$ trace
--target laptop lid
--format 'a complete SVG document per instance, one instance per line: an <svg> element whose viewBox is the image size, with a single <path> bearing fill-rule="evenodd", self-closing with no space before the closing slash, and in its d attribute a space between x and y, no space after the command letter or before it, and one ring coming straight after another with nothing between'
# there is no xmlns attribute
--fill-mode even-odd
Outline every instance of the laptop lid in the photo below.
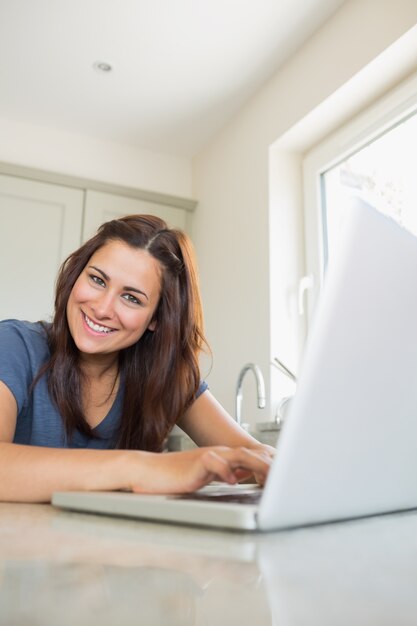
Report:
<svg viewBox="0 0 417 626"><path fill-rule="evenodd" d="M352 518L417 507L417 239L391 219L379 213L360 200L356 200L345 225L345 233L337 257L328 270L307 346L296 394L278 444L277 457L269 475L260 509L259 522L263 530Z"/></svg>

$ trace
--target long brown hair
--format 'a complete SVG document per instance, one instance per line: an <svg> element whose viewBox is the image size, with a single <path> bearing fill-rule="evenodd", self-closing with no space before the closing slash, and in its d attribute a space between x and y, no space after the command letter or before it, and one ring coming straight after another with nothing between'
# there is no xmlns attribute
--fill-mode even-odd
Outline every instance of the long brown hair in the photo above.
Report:
<svg viewBox="0 0 417 626"><path fill-rule="evenodd" d="M181 231L169 228L162 219L149 215L131 215L103 224L95 235L65 260L59 272L56 285L55 314L48 335L51 357L41 373L47 372L49 390L62 416L68 438L77 429L90 436L94 435L83 415L81 387L83 381L78 352L69 330L66 313L67 302L74 284L93 254L109 241L119 240L132 247L147 250L161 265L161 296L155 315L156 324L155 331L147 330L136 343L120 352L119 369L124 390L124 398L117 447L159 451L169 431L193 401L200 383L199 354L206 342L204 337L202 310L193 248L188 236Z"/></svg>

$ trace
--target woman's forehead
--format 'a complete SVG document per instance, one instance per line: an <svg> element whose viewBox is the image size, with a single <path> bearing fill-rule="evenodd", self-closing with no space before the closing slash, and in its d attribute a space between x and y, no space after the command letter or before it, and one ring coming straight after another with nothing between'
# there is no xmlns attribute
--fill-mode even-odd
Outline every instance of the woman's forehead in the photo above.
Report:
<svg viewBox="0 0 417 626"><path fill-rule="evenodd" d="M120 240L110 240L98 249L89 259L87 266L96 266L108 275L110 279L115 279L122 280L126 285L126 280L154 282L156 281L159 287L161 280L161 275L162 271L161 264L146 250L139 248L135 248Z"/></svg>

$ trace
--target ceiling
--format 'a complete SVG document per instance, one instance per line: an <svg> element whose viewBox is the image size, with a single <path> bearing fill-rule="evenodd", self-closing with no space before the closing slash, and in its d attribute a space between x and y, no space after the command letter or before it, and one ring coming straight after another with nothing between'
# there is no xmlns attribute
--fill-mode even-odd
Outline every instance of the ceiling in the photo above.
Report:
<svg viewBox="0 0 417 626"><path fill-rule="evenodd" d="M75 132L179 156L191 156L199 151L277 69L346 0L0 0L0 117L12 120ZM112 72L98 72L93 66L96 61L111 64Z"/></svg>

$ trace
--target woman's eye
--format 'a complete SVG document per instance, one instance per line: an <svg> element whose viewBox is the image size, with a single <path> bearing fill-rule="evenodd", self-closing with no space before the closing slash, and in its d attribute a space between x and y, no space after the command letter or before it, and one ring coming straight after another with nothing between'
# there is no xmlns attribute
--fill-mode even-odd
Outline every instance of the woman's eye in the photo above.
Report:
<svg viewBox="0 0 417 626"><path fill-rule="evenodd" d="M105 286L105 283L103 279L98 276L90 274L92 275L89 276L92 281L93 282L100 286Z"/></svg>
<svg viewBox="0 0 417 626"><path fill-rule="evenodd" d="M137 298L131 294L127 294L129 293L123 295L123 298L129 302L136 305L140 305L141 303L141 301Z"/></svg>

